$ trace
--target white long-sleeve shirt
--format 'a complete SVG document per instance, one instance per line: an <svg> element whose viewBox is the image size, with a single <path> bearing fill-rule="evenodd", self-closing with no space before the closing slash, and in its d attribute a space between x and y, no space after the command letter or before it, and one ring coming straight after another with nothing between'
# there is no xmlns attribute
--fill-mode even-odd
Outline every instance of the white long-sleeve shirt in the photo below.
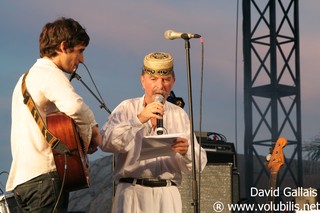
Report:
<svg viewBox="0 0 320 213"><path fill-rule="evenodd" d="M185 133L189 143L189 148L187 154L183 156L177 153L173 156L163 156L145 160L138 160L140 154L142 139L144 136L154 134L152 128L151 121L142 124L136 116L144 109L144 97L129 99L124 101L117 106L112 113L101 131L103 138L100 148L105 151L115 153L115 160L116 164L114 172L114 178L117 183L121 177L147 178L172 179L178 186L181 182L182 175L181 172L190 173L192 170L192 161L190 135L190 122L187 113L180 107L169 102L165 102L165 112L163 116L163 125L166 129L168 134L181 133ZM198 165L199 154L201 153L201 170L203 170L206 164L207 159L205 150L201 148L199 153L200 146L197 142L196 138L194 135L195 153L196 165Z"/></svg>
<svg viewBox="0 0 320 213"><path fill-rule="evenodd" d="M6 187L7 192L13 190L16 186L42 174L56 170L56 168L52 152L29 110L27 106L23 103L23 97L21 89L22 77L20 77L13 92L12 101L12 114L11 137L12 163ZM26 86L36 105L36 106L44 121L46 120L46 115L57 110L63 112L74 120L86 147L88 147L91 137L92 131L91 127L97 124L92 112L79 95L75 92L73 87L64 73L50 59L41 58L32 66L26 79Z"/></svg>

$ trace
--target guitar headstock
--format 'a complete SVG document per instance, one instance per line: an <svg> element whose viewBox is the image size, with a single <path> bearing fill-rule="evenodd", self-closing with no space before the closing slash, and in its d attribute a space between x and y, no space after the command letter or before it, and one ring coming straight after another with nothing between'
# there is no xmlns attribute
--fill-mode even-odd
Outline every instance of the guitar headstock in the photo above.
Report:
<svg viewBox="0 0 320 213"><path fill-rule="evenodd" d="M284 159L283 148L287 145L287 141L286 138L282 137L279 137L277 141L272 151L272 152L271 156L267 165L267 169L269 169L271 173L278 173L281 167L284 163Z"/></svg>

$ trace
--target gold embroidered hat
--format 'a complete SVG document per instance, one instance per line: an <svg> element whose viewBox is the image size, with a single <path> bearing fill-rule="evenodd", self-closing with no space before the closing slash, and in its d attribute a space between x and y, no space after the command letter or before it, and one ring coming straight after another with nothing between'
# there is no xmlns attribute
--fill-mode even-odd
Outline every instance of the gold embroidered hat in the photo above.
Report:
<svg viewBox="0 0 320 213"><path fill-rule="evenodd" d="M152 52L154 53L150 53L144 57L144 65L142 71L142 73L147 73L151 75L160 75L160 76L172 74L174 75L173 68L173 59L171 55L167 53L163 52Z"/></svg>

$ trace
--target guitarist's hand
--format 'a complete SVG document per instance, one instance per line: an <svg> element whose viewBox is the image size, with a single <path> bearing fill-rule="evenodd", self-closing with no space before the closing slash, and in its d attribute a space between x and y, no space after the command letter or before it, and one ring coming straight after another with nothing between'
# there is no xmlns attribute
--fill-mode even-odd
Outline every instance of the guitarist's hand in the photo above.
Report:
<svg viewBox="0 0 320 213"><path fill-rule="evenodd" d="M91 144L93 143L91 143L88 148L87 154L92 154L98 150L97 148L98 147Z"/></svg>
<svg viewBox="0 0 320 213"><path fill-rule="evenodd" d="M102 140L102 137L99 131L98 126L99 125L97 125L92 128L92 135L89 147L88 148L87 154L88 152L88 154L92 154L98 150L97 148L100 144Z"/></svg>

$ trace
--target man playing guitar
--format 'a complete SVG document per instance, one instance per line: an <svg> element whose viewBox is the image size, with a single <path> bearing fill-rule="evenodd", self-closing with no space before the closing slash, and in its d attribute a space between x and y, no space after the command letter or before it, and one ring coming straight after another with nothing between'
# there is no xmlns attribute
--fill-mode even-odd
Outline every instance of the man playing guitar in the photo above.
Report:
<svg viewBox="0 0 320 213"><path fill-rule="evenodd" d="M6 191L12 191L19 207L24 212L67 212L69 191L63 189L62 179L59 176L52 149L48 144L45 136L46 130L40 129L36 121L40 116L44 121L48 114L58 111L62 112L73 120L82 140L83 144L84 153L94 153L101 141L101 136L93 113L80 96L75 91L65 73L70 74L77 69L78 65L84 62L84 51L88 44L90 39L84 28L76 21L70 18L60 18L51 23L47 23L43 28L39 39L40 53L40 57L30 69L27 75L21 76L14 90L12 98L12 110L11 143L12 155L13 159L6 187ZM31 114L27 106L25 96L21 89L23 81L34 102L34 106L37 110L38 114Z"/></svg>

